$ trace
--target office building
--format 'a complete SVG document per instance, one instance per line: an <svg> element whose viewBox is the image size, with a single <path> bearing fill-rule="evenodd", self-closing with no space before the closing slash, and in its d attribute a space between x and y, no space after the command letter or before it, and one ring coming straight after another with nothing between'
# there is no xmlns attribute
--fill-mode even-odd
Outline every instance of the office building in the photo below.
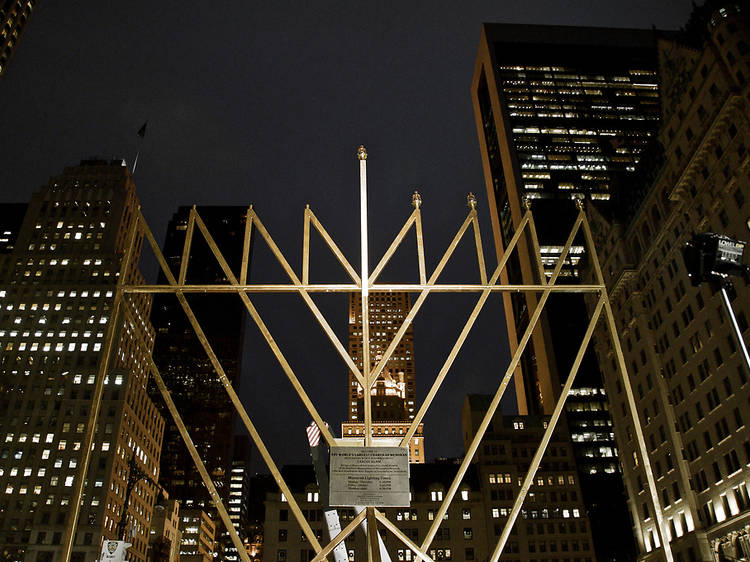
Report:
<svg viewBox="0 0 750 562"><path fill-rule="evenodd" d="M591 530L591 523L584 504L573 451L567 429L563 423L556 428L505 548L501 560L577 560L584 562L595 560ZM490 553L494 550L547 425L549 416L505 416L495 413L473 460L480 480L487 525L486 533L490 541ZM466 450L474 438L492 400L490 395L468 395L462 410L462 427Z"/></svg>
<svg viewBox="0 0 750 562"><path fill-rule="evenodd" d="M472 92L496 250L500 258L522 218L526 202L530 202L538 234L541 265L530 236L522 236L508 263L502 282L535 284L549 279L575 219L577 198L593 202L608 216L632 207L638 195L630 189L640 162L658 128L660 110L657 77L656 31L523 25L484 24L472 87ZM590 349L579 371L567 410L584 494L594 524L613 519L628 524L623 500L601 505L602 493L623 488L617 473L617 453L601 373ZM551 414L589 321L581 295L552 294L514 375L519 414ZM514 352L540 296L526 292L502 294L510 344ZM580 282L581 260L585 258L581 236L577 236L557 283ZM634 547L597 541L599 559L617 558L620 552Z"/></svg>
<svg viewBox="0 0 750 562"><path fill-rule="evenodd" d="M429 550L430 556L435 560L479 561L488 559L496 545L548 420L549 416L504 416L496 414L473 462L468 469ZM501 560L514 561L595 560L590 523L583 500L570 440L564 426L556 430L536 478L504 550ZM418 545L423 541L459 468L460 459L411 465L410 472L411 499L409 508L382 508L390 520ZM264 559L285 562L309 562L314 554L294 518L284 497L274 488L265 493ZM312 467L286 466L281 472L321 544L329 541L322 514L318 487ZM487 410L491 396L471 395L466 398L462 412L462 425L465 444L467 448ZM345 541L350 561L366 559L366 536L358 530ZM393 561L412 561L418 558L396 538L386 533L385 544ZM342 527L356 515L354 509L338 509Z"/></svg>
<svg viewBox="0 0 750 562"><path fill-rule="evenodd" d="M750 76L748 15L733 3L710 3L695 10L682 35L659 43L662 74L663 118L658 138L662 149L650 163L651 172L645 176L640 204L623 220L613 221L591 209L592 224L639 410L635 421L625 404L625 394L615 368L613 351L604 337L598 341L597 349L607 385L635 533L642 561L664 559L643 466L636 444L633 424L640 423L643 428L667 534L676 561L743 560L750 557L750 499L746 488L750 485L750 435L747 409L750 392L747 370L720 294L707 285L692 287L681 255L682 246L696 233L710 231L747 241L750 212L748 80ZM732 304L745 342L749 339L750 291L746 282L735 278Z"/></svg>
<svg viewBox="0 0 750 562"><path fill-rule="evenodd" d="M14 53L36 5L37 0L0 0L0 79L6 72L8 64Z"/></svg>
<svg viewBox="0 0 750 562"><path fill-rule="evenodd" d="M250 440L246 435L234 437L233 454L229 479L228 511L229 516L243 543L247 542L249 531L250 466ZM239 560L239 556L230 538L226 536L224 557L227 561Z"/></svg>
<svg viewBox="0 0 750 562"><path fill-rule="evenodd" d="M164 294L155 296L152 322L157 332L154 358L192 439L222 498L226 501L228 497L235 409L175 295ZM210 294L206 295L188 295L187 300L234 388L238 391L245 318L241 303L235 295ZM209 511L213 509L208 493L172 418L154 386L150 391L167 420L162 457L162 484L173 498L178 499L184 508L201 507ZM199 213L219 248L234 271L238 271L241 259L246 207L198 207ZM197 284L228 283L216 259L196 226L192 241L185 283ZM172 271L177 274L180 270L190 207L180 207L169 222L163 253ZM159 284L167 284L166 277L160 272Z"/></svg>
<svg viewBox="0 0 750 562"><path fill-rule="evenodd" d="M398 438L406 433L416 413L416 397L413 330L411 324L389 359L371 390L373 434L376 438ZM368 302L368 307L371 367L379 363L411 308L409 293L370 292ZM364 436L364 390L351 371L347 393L349 421L342 424L342 437L360 439ZM362 373L363 369L362 332L362 302L360 293L354 293L350 296L349 311L349 353ZM421 422L410 444L410 463L425 463L423 428Z"/></svg>
<svg viewBox="0 0 750 562"><path fill-rule="evenodd" d="M434 560L480 561L488 558L486 511L479 485L476 468L472 466L465 476L442 524L439 528L428 552ZM413 542L421 544L459 467L453 462L412 464L410 471L411 502L409 508L380 508ZM263 559L280 562L310 562L314 553L291 512L286 501L277 490L266 494L265 507ZM329 537L319 500L319 491L312 466L288 466L283 468L282 475L294 494L295 498L321 544L327 544ZM380 529L392 562L417 561L415 554L392 534ZM345 542L350 562L367 561L367 545L366 536L360 527ZM357 515L353 509L338 509L342 529Z"/></svg>
<svg viewBox="0 0 750 562"><path fill-rule="evenodd" d="M180 529L181 537L179 562L212 562L214 557L216 525L209 514L201 508L182 508L180 512Z"/></svg>
<svg viewBox="0 0 750 562"><path fill-rule="evenodd" d="M162 499L154 506L149 537L149 543L147 557L147 562L178 562L179 556L181 539L179 509L179 502L175 500Z"/></svg>
<svg viewBox="0 0 750 562"><path fill-rule="evenodd" d="M82 476L79 464L101 352L110 321L116 284L130 229L139 206L131 176L123 161L89 160L65 170L34 195L26 213L12 253L5 256L9 267L0 272L0 370L2 385L0 428L3 443L0 453L0 555L7 560L50 561L61 548L76 479ZM102 539L117 539L117 524L124 519L127 538L133 544L128 553L129 560L145 562L150 521L157 489L148 479L136 481L126 513L123 506L131 458L151 480L157 480L164 422L146 393L146 350L137 344L136 332L150 347L154 334L148 321L150 298L142 295L126 298L125 304L138 324L119 330L110 369L106 376L95 441L83 497L72 560L87 562L97 559ZM128 282L142 282L136 260L125 274ZM140 254L141 239L136 239L135 256Z"/></svg>

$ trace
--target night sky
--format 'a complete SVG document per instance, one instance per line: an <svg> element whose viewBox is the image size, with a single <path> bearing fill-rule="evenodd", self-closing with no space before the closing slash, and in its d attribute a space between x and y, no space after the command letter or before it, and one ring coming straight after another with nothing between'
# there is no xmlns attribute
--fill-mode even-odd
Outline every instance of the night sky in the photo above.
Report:
<svg viewBox="0 0 750 562"><path fill-rule="evenodd" d="M304 205L309 203L357 270L359 258L357 145L368 148L371 269L411 212L410 197L416 187L422 194L428 276L466 215L466 193L477 193L488 267L496 266L470 94L470 87L482 22L525 23L675 29L685 23L691 8L690 1L639 1L409 2L388 4L379 2L199 2L101 1L57 2L41 0L0 85L0 202L24 202L62 168L94 155L133 159L138 148L137 130L148 119L135 179L145 215L159 241L163 240L167 221L178 205L253 205L299 275ZM425 421L427 458L461 455L460 407L467 392L494 392L509 358L499 296L489 301ZM256 299L258 307L297 374L337 434L346 413L347 371L298 296L271 295ZM309 461L303 429L310 421L254 326L248 326L240 395L278 464ZM432 295L414 325L418 396L424 397L477 297ZM478 282L472 246L465 243L444 276L444 282ZM342 341L346 342L347 297L316 297ZM412 237L403 254L384 275L383 281L418 281ZM340 282L346 279L323 254L323 244L314 244L311 282ZM259 243L251 282L282 281L280 270ZM510 396L503 408L511 412L515 404Z"/></svg>

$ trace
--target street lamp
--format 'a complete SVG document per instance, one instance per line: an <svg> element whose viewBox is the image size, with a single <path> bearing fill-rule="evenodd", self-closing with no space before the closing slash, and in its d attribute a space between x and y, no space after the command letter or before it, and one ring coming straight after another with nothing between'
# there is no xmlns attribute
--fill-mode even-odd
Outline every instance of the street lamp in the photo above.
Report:
<svg viewBox="0 0 750 562"><path fill-rule="evenodd" d="M742 276L746 282L750 282L750 268L742 262L746 243L723 235L708 232L702 234L698 234L685 244L682 251L684 261L692 286L700 286L703 282L707 282L714 288L720 290L724 303L730 318L745 361L746 366L750 371L750 358L728 296L727 289L733 289L732 276Z"/></svg>

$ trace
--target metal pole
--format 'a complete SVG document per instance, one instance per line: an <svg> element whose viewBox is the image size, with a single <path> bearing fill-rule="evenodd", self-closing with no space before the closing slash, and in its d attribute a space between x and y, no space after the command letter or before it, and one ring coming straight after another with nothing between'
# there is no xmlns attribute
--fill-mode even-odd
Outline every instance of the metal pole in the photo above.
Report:
<svg viewBox="0 0 750 562"><path fill-rule="evenodd" d="M371 378L369 324L369 282L367 211L367 169L366 165L367 153L364 146L360 146L357 154L360 165L360 227L361 249L361 271L360 275L361 283L362 351L362 372L365 383L363 390L365 445L372 446L372 426L371 387L374 382Z"/></svg>
<svg viewBox="0 0 750 562"><path fill-rule="evenodd" d="M427 549L432 542L442 521L443 516L447 513L450 504L458 489L459 485L475 455L494 415L513 374L516 370L519 363L552 290L575 237L581 224L582 216L579 214L565 245L559 257L549 284L546 286L537 306L530 318L526 329L487 410L467 451L456 475L444 498L443 502L438 510L422 544L422 549Z"/></svg>
<svg viewBox="0 0 750 562"><path fill-rule="evenodd" d="M244 562L250 562L249 557L244 547L218 491L215 486L194 444L160 373L151 353L146 354L146 360L157 387L163 398L166 406L169 411L195 465L226 529L229 533L234 545L238 550L238 554ZM135 320L129 310L125 309L125 314L130 323L135 325ZM133 331L140 345L144 345L145 341L139 332Z"/></svg>
<svg viewBox="0 0 750 562"><path fill-rule="evenodd" d="M727 293L724 287L721 288L721 293L725 306L730 317L734 332L741 348L746 367L750 372L750 356L742 335L742 333L738 324Z"/></svg>
<svg viewBox="0 0 750 562"><path fill-rule="evenodd" d="M550 419L549 420L540 444L536 452L516 498L495 549L489 559L490 562L498 562L517 519L529 490L532 484L557 425L572 386L602 311L604 300L600 297L573 364Z"/></svg>
<svg viewBox="0 0 750 562"><path fill-rule="evenodd" d="M666 562L673 562L673 555L666 530L665 523L654 476L652 470L643 430L639 416L637 406L620 341L614 316L612 310L589 224L586 218L582 201L578 199L579 216L583 222L583 228L587 249L590 253L596 279L602 286L602 297L604 301L606 320L628 404L633 422L638 450L646 477L655 517L657 534L660 539L663 549Z"/></svg>
<svg viewBox="0 0 750 562"><path fill-rule="evenodd" d="M64 537L62 542L61 561L69 562L71 556L77 523L80 512L82 494L90 462L95 432L103 394L104 384L112 353L115 346L115 340L120 331L122 320L121 309L124 296L122 289L130 269L135 242L137 236L140 213L139 209L134 215L121 264L104 345L100 357L91 404L91 409L82 446L80 463L77 471L74 489L72 495L72 505L69 513Z"/></svg>
<svg viewBox="0 0 750 562"><path fill-rule="evenodd" d="M304 517L291 491L287 486L278 469L234 389L214 351L181 290L175 293L180 304L198 339L242 421L282 492L287 498L290 509L297 519L306 537L317 553L321 549L320 545L308 522ZM147 241L150 245L160 267L164 273L170 285L176 286L177 282L166 261L150 229L144 220L143 230ZM316 422L323 426L320 431L325 435L330 434L322 420L306 396L301 396ZM202 225L200 217L196 212L196 222L200 229ZM233 276L230 270L227 274ZM300 384L298 390L302 390Z"/></svg>

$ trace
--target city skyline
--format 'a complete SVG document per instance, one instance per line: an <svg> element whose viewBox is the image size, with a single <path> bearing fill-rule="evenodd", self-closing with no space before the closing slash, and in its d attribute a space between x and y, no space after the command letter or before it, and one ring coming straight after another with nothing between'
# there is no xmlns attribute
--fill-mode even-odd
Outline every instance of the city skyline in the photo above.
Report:
<svg viewBox="0 0 750 562"><path fill-rule="evenodd" d="M478 60L481 62L490 26L497 32L494 44L504 57L500 63L495 53L466 97L473 97L480 146L470 145L476 153L482 152L487 197L480 200L484 255L464 238L454 244L458 257L439 282L455 284L423 290L419 284L410 289L431 296L372 392L372 421L381 423L372 434L399 434L431 391L439 366L448 357L436 380L450 380L440 391L424 420L431 440L426 459L421 425L410 450L412 463L444 457L425 466L460 463L459 479L474 458L483 486L483 516L510 522L503 528L487 521L487 534L501 537L498 549L526 524L526 538L517 537L502 551L505 559L519 552L525 557L547 552L546 545L584 552L581 562L589 562L592 549L600 562L618 559L627 547L612 544L612 554L605 554L597 542L631 523L642 562L662 557L680 562L750 556L750 532L743 525L750 520L746 477L750 464L750 440L741 407L747 401L749 373L730 333L719 293L690 286L680 253L690 233L712 231L746 239L750 221L747 219L747 76L750 75L746 33L748 20L740 8L695 7L682 33L578 27L485 25ZM266 184L258 174L247 174L245 191L233 191L230 176L246 165L225 151L226 166L203 178L200 169L191 175L183 189L164 187L173 211L200 184L199 198L246 198L233 205L180 206L170 225L166 243L155 242L148 227L143 241L137 233L132 240L119 277L112 273L121 254L129 222L136 216L158 233L164 217L158 204L143 217L130 166L122 159L89 158L52 176L24 209L24 203L3 205L0 227L0 296L8 301L4 321L2 363L7 377L4 385L9 414L0 419L10 445L0 462L8 465L0 473L13 502L9 513L29 507L32 514L40 504L31 494L30 484L37 477L33 493L46 497L46 505L69 506L70 496L47 493L45 476L54 471L49 483L51 493L63 480L75 499L81 479L63 472L87 463L93 429L75 419L86 415L86 409L66 408L64 415L55 415L65 400L86 400L92 393L72 385L94 383L94 377L83 371L94 364L85 352L107 351L112 342L120 342L115 366L127 366L119 380L126 390L120 430L115 423L118 456L95 453L92 467L103 471L112 457L112 477L123 480L109 485L116 497L100 509L97 495L88 491L81 508L91 526L102 518L105 532L120 534L123 529L140 543L133 550L145 555L145 539L156 490L152 489L165 463L158 465L161 438L166 426L146 393L147 354L171 330L172 341L165 337L166 363L158 368L174 378L166 386L184 383L185 398L199 393L192 374L209 377L218 370L221 382L199 398L206 415L194 415L177 405L188 422L202 426L189 429L192 434L206 433L195 442L205 459L213 448L217 462L209 468L218 486L232 491L232 519L241 519L240 492L264 459L280 486L279 493L268 496L281 518L287 503L297 518L304 536L299 539L318 550L321 530L304 521L320 521L310 510L303 516L296 502L319 503L313 484L298 498L279 477L277 467L309 463L304 429L312 415L329 443L333 443L321 420L329 421L333 432L357 434L364 408L355 363L372 352L374 361L400 323L417 293L399 293L405 285L370 286L371 340L356 316L364 313L351 291L358 290L351 264L359 261L353 148L336 165L291 184L276 183L281 176L289 181L310 155L302 144L275 167L271 160L261 166ZM523 442L520 431L531 434L548 428L548 419L533 414L549 414L567 364L554 365L554 355L572 358L575 332L593 309L593 294L582 297L580 311L558 307L550 315L563 313L563 337L555 336L555 322L542 318L542 335L533 341L528 361L521 363L526 379L516 378L517 395L507 392L496 419L489 422L490 436L467 445L473 431L464 423L462 436L456 412L466 396L478 415L491 398L522 329L535 307L535 299L504 299L486 289L490 304L474 326L469 341L448 373L454 352L448 352L476 299L470 292L456 297L443 294L466 282L487 284L486 257L490 271L494 270L493 240L500 256L525 206L515 192L521 184L527 196L536 195L530 209L536 219L543 253L518 266L516 255L508 261L508 281L519 283L518 269L523 270L523 281L545 285L545 268L560 248L549 236L555 228L565 229L568 221L558 220L563 201L570 207L570 219L577 208L582 245L563 268L561 286L577 280L597 284L597 315L605 308L611 342L601 321L591 347L594 345L605 380L597 384L592 352L582 363L583 385L565 390L573 399L568 412L588 412L566 425L565 416L558 425L562 440L550 448L551 464L540 464L540 453L527 465L530 448L512 448L509 459L495 442L503 425L511 441ZM462 150L455 150L451 159L427 167L428 175L450 169L432 184L406 185L409 175L397 177L403 166L393 166L393 145L369 168L384 175L367 174L367 152L360 145L359 160L362 194L369 183L369 199L361 209L372 242L368 264L362 264L362 278L378 278L378 283L433 283L425 281L470 206L469 218L475 222L478 186L444 185L462 174L453 161L461 160ZM151 306L153 287L133 287L144 282L165 283L163 274L157 282L154 256L140 250L147 238L164 268L185 280L179 257L188 255L180 244L181 231L192 235L193 218L205 213L210 232L231 265L224 265L223 258L204 251L213 246L202 219L197 218L195 251L206 254L194 263L209 275L191 281L248 286L223 288L226 300L210 302L205 287L176 288L177 297L198 334L201 345L183 338L188 324L149 320L151 309L173 297L159 294ZM576 36L576 50L585 43L589 49L606 37L618 46L598 49L596 57L583 57L592 67L576 71L567 62L548 68L541 59L515 63L510 45L525 42L513 33L545 35L545 45L538 53L532 48L519 49L532 57L548 52L555 35ZM38 560L50 558L44 546L68 540L51 527L61 524L61 516L45 512L22 519L0 519L0 532L6 524L5 542L37 542ZM106 312L113 292L96 291L96 284L112 284L117 278L126 288L123 303L131 318L125 329L113 339L110 327L105 343L87 341L104 337L94 330L71 330L62 324L94 324L100 303ZM223 384L237 407L240 420L236 422L255 437L258 455L230 465L231 414L215 425L211 408ZM520 487L510 511L508 490L492 489L500 483L497 465L540 466L542 470L576 470L579 474L560 477L574 488L547 496L539 487L559 481L546 475L503 476L503 483ZM29 444L30 434L10 426L40 424L50 416L50 427L59 421L60 431L47 433L44 443L56 443L57 433L84 433L82 461L73 453L81 448L81 442L64 439L56 447L43 451L40 467L22 467L19 460L38 454L37 446ZM408 203L411 193L415 216L424 211L429 227L423 230L427 244L426 267L417 258L423 258L421 219L416 219L416 249L413 242L398 248L381 275L380 266L370 273L412 207ZM634 37L654 36L660 72L641 64L653 54L604 72L594 69L595 63L614 59ZM547 543L554 526L532 529L532 523L521 519L583 518L582 525L559 527L576 536ZM586 474L615 477L618 448L626 494L613 485L594 493L597 506L590 503L593 488L587 488ZM737 310L736 332L747 332L747 282L723 302ZM186 303L204 300L207 324L222 325L205 338ZM425 549L434 540L458 539L457 530L437 532L444 516L439 511L420 548ZM443 546L429 556L474 560L475 550ZM568 129L533 122L540 118L574 118L586 112L584 121ZM576 506L534 511L521 501L575 501ZM501 129L509 138L497 134L505 171L498 176L492 166L493 137ZM622 496L631 514L617 523L605 512L616 505L613 496ZM488 67L493 71L490 89L502 86L501 102L483 95ZM98 378L94 398L103 385L117 384L116 370ZM130 501L132 516L118 521L120 498ZM604 126L617 120L640 123L626 131ZM192 169L189 163L172 170L170 182ZM648 123L657 122L657 88L663 89L658 130ZM191 359L192 348L206 347L209 358ZM139 133L135 147L142 158L148 141ZM276 562L295 562L282 544ZM591 245L591 235L601 244L602 268ZM147 482L131 478L140 459ZM44 285L60 285L59 291L46 290L47 303L27 298L44 296ZM74 539L88 548L100 539L92 535ZM613 212L599 205L610 193L616 202ZM207 535L220 541L220 525L213 525ZM310 549L295 546L303 562L309 559ZM278 147L284 135L269 136L268 145ZM443 491L432 489L430 502L443 500ZM198 522L210 514L200 512L184 516ZM533 91L535 104L525 104L521 95ZM237 259L242 230L245 229L241 265ZM243 318L243 302L228 293L239 291L250 319ZM414 349L418 350L418 386L415 384ZM227 356L217 359L210 348L224 348ZM286 542L288 528L278 529L278 542ZM119 460L127 461L125 447L134 449L127 468ZM521 240L538 246L536 232ZM30 415L22 418L10 413L25 407ZM156 176L144 173L146 192ZM304 195L312 205L292 207ZM344 414L340 394L346 388L348 397ZM109 417L120 411L103 401ZM473 222L475 240L480 245L479 223ZM558 562L557 555L528 562ZM499 388L503 390L511 377L510 367ZM473 527L463 529L464 541L474 533ZM33 434L32 443L41 443L44 433ZM120 292L116 292L114 310L120 310ZM644 142L657 131L659 143ZM537 170L566 170L544 176ZM58 397L52 414L43 411ZM472 492L461 493L463 501L472 501ZM151 367L163 393L157 366ZM512 201L503 206L504 187ZM185 474L175 462L177 481ZM27 212L21 227L16 212ZM225 225L231 240L220 240ZM316 231L301 223L312 218ZM76 370L60 371L60 365L73 365ZM564 135L588 137L581 143ZM428 161L409 161L415 169ZM553 202L552 213L545 212L545 203ZM320 145L325 145L327 134L321 130ZM160 310L170 317L181 310ZM112 401L123 398L115 387ZM620 106L620 97L636 102ZM230 518L217 502L227 525ZM510 318L508 329L503 326L503 315ZM368 389L367 424L371 421ZM115 197L107 197L107 189L115 188ZM231 208L235 219L221 214ZM231 531L238 548L242 539ZM124 186L125 204L117 186ZM613 428L599 435L597 427ZM596 291L589 286L571 291ZM319 145L309 152L323 154ZM362 282L362 298L369 293ZM73 311L64 317L56 312Z"/></svg>
<svg viewBox="0 0 750 562"><path fill-rule="evenodd" d="M540 2L513 7L483 2L459 6L406 5L393 12L367 5L334 9L334 4L295 8L295 18L283 4L252 10L243 7L229 19L223 11L204 13L181 6L178 13L166 5L91 6L72 19L72 11L44 2L36 8L0 87L0 121L15 140L0 153L0 180L6 201L23 201L59 169L93 153L117 154L132 162L138 147L137 129L148 119L135 179L145 214L160 242L175 204L254 204L284 251L298 264L304 204L310 203L350 259L356 257L356 221L349 219L357 207L355 146L365 143L370 154L371 245L382 254L410 209L411 192L418 188L424 198L426 258L430 270L462 219L467 192L477 193L486 253L490 252L489 222L468 86L473 68L481 22L493 21L673 28L684 24L690 4L666 3L633 9L619 2L563 8ZM484 349L505 349L505 343L492 335L501 307L497 302L483 314L465 352L472 365L459 358L462 385L469 392L486 392L495 361ZM261 354L262 363L245 369L248 386L267 378L269 392L290 395L274 359ZM430 457L460 454L461 432L441 418L425 422L445 438L429 448ZM454 335L427 321L415 333L417 349L437 349ZM314 361L314 369L346 379L346 369L324 341L314 339L324 351ZM437 295L434 311L443 310L451 327L464 320L472 305L458 296L452 306L438 306L449 299ZM291 432L276 430L267 404L247 396L253 407L266 413L261 432L276 441ZM420 381L432 380L443 359L438 353L420 355ZM305 460L304 427L310 419L299 413L299 445L281 453L291 462ZM344 403L332 395L327 418L344 419ZM461 401L439 398L441 409L457 420ZM303 309L281 299L282 314L304 314ZM69 45L67 58L50 46L64 43ZM249 349L258 350L257 337L248 329ZM293 357L298 363L311 360L301 350ZM233 37L230 51L219 47L226 37ZM333 324L338 334L346 333L345 314L339 328ZM280 332L295 325L278 319ZM331 303L345 312L346 301ZM149 13L147 23L138 14Z"/></svg>

